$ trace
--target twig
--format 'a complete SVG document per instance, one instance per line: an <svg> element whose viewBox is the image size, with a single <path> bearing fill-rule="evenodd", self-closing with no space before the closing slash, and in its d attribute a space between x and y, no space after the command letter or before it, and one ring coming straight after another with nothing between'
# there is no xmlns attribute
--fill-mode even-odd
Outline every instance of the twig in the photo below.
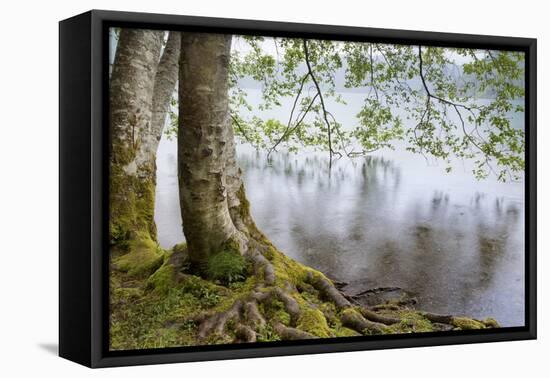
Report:
<svg viewBox="0 0 550 378"><path fill-rule="evenodd" d="M267 156L268 160L271 154L280 143L286 138L291 127L293 116L299 99L303 90L304 85L309 75L309 73L308 72L301 80L300 85L297 93L295 97L294 101L290 114L286 129L285 130L282 136L278 140L270 149L268 152Z"/></svg>
<svg viewBox="0 0 550 378"><path fill-rule="evenodd" d="M375 82L374 75L373 60L372 49L372 45L373 44L369 45L370 66L371 85L374 90L377 101L379 101L379 97L377 88Z"/></svg>
<svg viewBox="0 0 550 378"><path fill-rule="evenodd" d="M230 115L233 121L245 139L252 145L254 145L254 142L249 138L247 134L244 130L238 119L234 115L230 113Z"/></svg>
<svg viewBox="0 0 550 378"><path fill-rule="evenodd" d="M458 104L440 97L434 94L430 91L423 73L423 69L422 46L420 45L418 46L419 68L419 72L422 83L428 97L437 100L454 108L460 120L462 127L463 132L470 142L482 152L484 153L483 149L477 144L472 136L466 131L465 124L464 120L461 113L458 108L462 108L473 113L472 108L462 104ZM429 101L427 101L427 108L429 105Z"/></svg>
<svg viewBox="0 0 550 378"><path fill-rule="evenodd" d="M323 97L322 92L313 72L309 58L309 52L307 42L308 41L304 39L303 41L305 60L308 70L308 72L311 77L314 84L319 95L320 101L322 107L324 120L327 126L328 137L329 151L329 168L332 164L332 156L334 152L332 148L332 143L331 128L330 123L328 120L327 112Z"/></svg>

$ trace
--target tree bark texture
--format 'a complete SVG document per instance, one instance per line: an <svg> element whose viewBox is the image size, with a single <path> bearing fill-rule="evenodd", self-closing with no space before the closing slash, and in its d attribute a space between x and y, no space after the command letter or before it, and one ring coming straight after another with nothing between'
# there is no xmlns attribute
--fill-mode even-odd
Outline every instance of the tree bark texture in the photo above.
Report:
<svg viewBox="0 0 550 378"><path fill-rule="evenodd" d="M121 29L110 81L110 128L111 138L110 171L110 236L111 242L140 238L149 238L156 241L156 227L154 221L154 213L156 174L156 152L177 76L177 62L179 51L179 33L171 33L162 57L160 58L164 35L163 31L132 29Z"/></svg>
<svg viewBox="0 0 550 378"><path fill-rule="evenodd" d="M240 239L240 234L230 215L229 206L230 199L236 191L235 187L240 185L239 171L236 167L233 134L230 120L228 94L228 75L231 41L231 35L185 33L182 37L180 65L179 92L178 168L181 207L184 233L188 244L189 257L194 264L202 264L219 251L223 244L233 238Z"/></svg>
<svg viewBox="0 0 550 378"><path fill-rule="evenodd" d="M181 32L170 32L161 58L159 63L154 86L152 109L152 124L151 137L155 139L151 140L152 149L156 152L166 120L167 115L170 108L172 96L174 93L178 77L178 68L181 43Z"/></svg>

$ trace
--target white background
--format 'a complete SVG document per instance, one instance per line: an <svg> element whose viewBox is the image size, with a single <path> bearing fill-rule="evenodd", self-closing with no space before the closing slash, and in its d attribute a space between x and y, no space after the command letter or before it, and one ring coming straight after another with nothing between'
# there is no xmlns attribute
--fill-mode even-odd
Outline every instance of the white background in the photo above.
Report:
<svg viewBox="0 0 550 378"><path fill-rule="evenodd" d="M1 3L0 116L0 295L0 376L5 377L33 376L40 375L62 377L98 376L113 377L276 377L336 377L346 375L374 377L466 377L543 376L549 374L550 336L547 321L549 301L542 298L548 291L550 267L545 253L549 245L549 201L545 193L550 193L548 172L550 161L550 136L545 126L545 104L548 100L550 35L549 10L544 7L545 1L501 1L461 0L448 1L310 0L247 1L243 0L163 0L94 1L82 0L69 2L6 0ZM288 21L450 32L538 37L538 91L539 235L539 341L530 341L332 354L91 370L57 357L58 190L58 21L93 8L103 9Z"/></svg>

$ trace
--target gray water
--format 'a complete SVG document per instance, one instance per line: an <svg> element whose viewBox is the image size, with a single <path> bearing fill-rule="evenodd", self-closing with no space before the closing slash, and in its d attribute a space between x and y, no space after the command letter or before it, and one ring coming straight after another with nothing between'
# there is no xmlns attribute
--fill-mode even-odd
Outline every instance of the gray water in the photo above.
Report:
<svg viewBox="0 0 550 378"><path fill-rule="evenodd" d="M329 171L327 154L311 152L296 155L280 152L268 163L264 153L259 153L246 146L238 146L238 154L252 213L257 224L279 249L298 261L318 269L338 280L357 283L364 289L397 286L413 293L418 299L420 308L434 312L459 314L482 318L489 316L496 318L503 326L520 326L524 324L524 183L499 183L492 177L478 182L472 175L469 162L455 162L452 174L445 173L445 164L430 161L399 148L395 151L383 150L363 158L336 160ZM176 142L162 137L157 158L157 195L155 216L161 245L167 249L184 240L181 228L176 169ZM340 116L353 123L352 117L342 109ZM522 127L520 114L513 120Z"/></svg>

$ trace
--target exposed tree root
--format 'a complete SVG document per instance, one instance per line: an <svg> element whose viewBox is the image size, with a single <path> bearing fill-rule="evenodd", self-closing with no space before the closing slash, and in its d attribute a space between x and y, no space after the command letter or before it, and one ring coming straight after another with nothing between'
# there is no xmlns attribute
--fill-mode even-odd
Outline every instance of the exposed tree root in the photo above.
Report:
<svg viewBox="0 0 550 378"><path fill-rule="evenodd" d="M254 274L258 279L253 290L235 301L227 310L198 319L198 336L203 342L212 337L233 337L232 342L256 342L261 334L268 326L281 340L312 339L320 336L307 331L308 322L318 322L326 325L327 321L321 309L323 303L329 303L334 306L336 319L342 326L361 334L381 334L388 331L387 325L401 321L383 316L353 304L336 288L334 284L321 273L297 264L303 272L299 272L297 282L289 279L282 279L288 272L277 273L277 269L283 269L276 266L270 261L271 255L280 253L271 246L252 239L246 250L246 255L253 264ZM274 303L279 303L280 308L276 314L267 309L273 308ZM297 286L307 293L303 295Z"/></svg>
<svg viewBox="0 0 550 378"><path fill-rule="evenodd" d="M243 307L244 315L245 318L248 322L253 328L262 328L265 326L266 322L264 318L260 313L257 305L255 301L245 303Z"/></svg>
<svg viewBox="0 0 550 378"><path fill-rule="evenodd" d="M361 333L366 333L379 334L387 333L387 328L384 324L371 321L364 318L359 312L352 309L348 309L343 312L341 319L343 325L347 327L355 330Z"/></svg>
<svg viewBox="0 0 550 378"><path fill-rule="evenodd" d="M235 329L235 335L236 339L234 339L238 342L256 342L257 340L257 335L255 331L249 326L242 324L238 324Z"/></svg>
<svg viewBox="0 0 550 378"><path fill-rule="evenodd" d="M186 266L185 246L176 246L165 258L164 264L143 283L121 270L115 271L111 295L113 316L113 345L115 349L159 347L155 340L166 335L167 342L163 342L161 346L200 345L275 341L418 332L436 332L467 329L477 329L499 327L494 319L477 320L469 318L418 311L410 303L399 298L393 298L382 304L366 307L359 298L346 296L322 273L302 265L282 254L267 241L262 242L261 236L255 238L254 247L250 243L245 256L251 262L246 279L236 285L222 286L220 282L213 282L192 274Z"/></svg>
<svg viewBox="0 0 550 378"><path fill-rule="evenodd" d="M306 278L306 282L312 285L316 289L327 299L331 301L335 304L338 309L342 309L347 308L351 306L351 304L343 295L329 280L322 276L318 274L313 274L312 272L308 272L308 274Z"/></svg>
<svg viewBox="0 0 550 378"><path fill-rule="evenodd" d="M251 224L246 224L247 228L254 231L241 234L239 240L248 240L242 251L245 260L249 261L248 277L237 286L222 287L220 282L214 282L181 271L186 264L186 246L176 246L164 263L147 281L153 290L159 290L158 285L166 285L161 291L165 295L173 288L193 296L194 306L179 310L180 314L193 313L188 317L177 317L164 323L166 328L160 328L160 333L168 328L183 333L186 341L192 345L219 343L248 343L281 340L291 340L399 333L444 331L456 329L476 329L498 327L498 323L492 319L482 321L469 318L415 311L413 300L405 301L401 298L394 298L383 304L367 307L355 296L347 296L338 289L346 283L336 284L320 272L300 264L280 252ZM218 296L219 300L210 305L201 293L206 290Z"/></svg>
<svg viewBox="0 0 550 378"><path fill-rule="evenodd" d="M480 320L464 317L460 317L449 315L444 315L426 312L422 312L422 315L429 320L434 323L445 324L456 328L463 329L470 329L493 328L499 328L500 326L496 320L492 318L488 318L484 320Z"/></svg>
<svg viewBox="0 0 550 378"><path fill-rule="evenodd" d="M431 313L427 312L423 312L423 315L429 320L433 322L447 324L452 324L453 318L453 316L449 315L444 315Z"/></svg>
<svg viewBox="0 0 550 378"><path fill-rule="evenodd" d="M227 324L231 321L237 321L241 319L242 301L237 300L230 309L224 312L218 313L212 316L208 317L202 321L199 327L199 332L198 336L202 339L212 334L221 334L224 330Z"/></svg>
<svg viewBox="0 0 550 378"><path fill-rule="evenodd" d="M254 264L255 273L260 276L263 276L263 279L266 285L272 285L275 281L275 272L272 264L257 250L254 250L248 253L250 258Z"/></svg>
<svg viewBox="0 0 550 378"><path fill-rule="evenodd" d="M288 327L279 322L275 322L273 326L274 329L279 335L283 340L293 340L308 339L312 339L316 337L309 333L292 327Z"/></svg>

